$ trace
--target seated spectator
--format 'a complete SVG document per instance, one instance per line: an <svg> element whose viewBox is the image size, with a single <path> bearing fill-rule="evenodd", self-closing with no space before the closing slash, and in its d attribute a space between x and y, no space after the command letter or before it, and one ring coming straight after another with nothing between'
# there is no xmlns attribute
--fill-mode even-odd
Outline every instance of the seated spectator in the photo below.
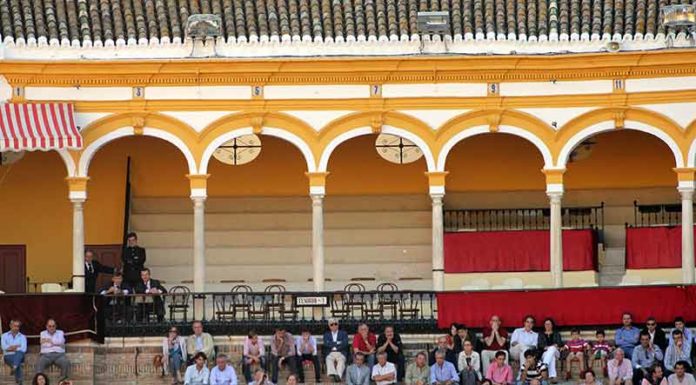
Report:
<svg viewBox="0 0 696 385"><path fill-rule="evenodd" d="M315 381L319 384L321 375L321 368L318 356L318 352L316 340L310 333L308 329L303 329L300 336L297 337L295 343L298 356L296 360L297 368L297 372L299 376L299 382L304 383L305 381L303 363L305 361L311 361L313 365L315 374Z"/></svg>
<svg viewBox="0 0 696 385"><path fill-rule="evenodd" d="M539 335L537 347L539 352L543 355L541 357L548 370L548 375L552 382L557 378L556 366L556 362L560 357L560 350L563 345L563 342L559 333L555 326L555 321L551 318L546 318L544 321L544 331Z"/></svg>
<svg viewBox="0 0 696 385"><path fill-rule="evenodd" d="M664 377L662 366L658 363L655 363L648 369L647 376L644 377L640 385L668 385L667 378Z"/></svg>
<svg viewBox="0 0 696 385"><path fill-rule="evenodd" d="M675 365L677 362L684 361L691 367L691 363L690 350L686 341L684 341L682 332L676 328L672 333L672 341L667 348L664 357L664 363L665 369L671 373L675 371Z"/></svg>
<svg viewBox="0 0 696 385"><path fill-rule="evenodd" d="M178 330L174 325L169 330L168 335L163 340L163 363L165 367L165 373L168 372L172 375L172 384L181 383L181 366L187 361L186 344L185 339L179 335Z"/></svg>
<svg viewBox="0 0 696 385"><path fill-rule="evenodd" d="M633 369L630 360L625 359L625 354L622 348L616 348L613 359L608 361L608 385L632 385Z"/></svg>
<svg viewBox="0 0 696 385"><path fill-rule="evenodd" d="M685 320L681 317L676 317L674 321L674 329L669 333L668 346L674 344L674 333L679 330L682 334L683 345L687 350L690 357L692 344L694 339L691 330L685 326Z"/></svg>
<svg viewBox="0 0 696 385"><path fill-rule="evenodd" d="M242 368L246 383L252 383L251 367L255 365L265 370L266 368L266 358L264 344L260 337L253 330L248 333L243 346Z"/></svg>
<svg viewBox="0 0 696 385"><path fill-rule="evenodd" d="M459 383L459 376L455 367L452 363L446 360L446 352L444 349L435 351L435 362L430 369L430 385L453 385Z"/></svg>
<svg viewBox="0 0 696 385"><path fill-rule="evenodd" d="M211 370L210 375L210 385L237 385L237 377L234 369L229 363L228 357L224 354L219 354L216 359L216 366Z"/></svg>
<svg viewBox="0 0 696 385"><path fill-rule="evenodd" d="M460 374L460 385L477 385L482 378L480 370L480 357L478 353L474 351L472 342L465 340L464 343L464 350L458 355L458 370Z"/></svg>
<svg viewBox="0 0 696 385"><path fill-rule="evenodd" d="M665 352L668 345L668 341L666 336L662 328L658 327L657 322L655 318L651 316L647 318L646 323L646 327L641 331L648 333L653 344L659 346L662 352Z"/></svg>
<svg viewBox="0 0 696 385"><path fill-rule="evenodd" d="M206 364L207 358L204 352L197 352L193 358L193 364L188 367L185 374L184 385L208 385L209 383L210 372Z"/></svg>
<svg viewBox="0 0 696 385"><path fill-rule="evenodd" d="M405 385L428 385L430 377L429 367L427 364L427 353L420 351L416 356L414 362L413 362L407 366L405 377Z"/></svg>
<svg viewBox="0 0 696 385"><path fill-rule="evenodd" d="M387 361L387 353L383 352L377 354L377 363L372 367L371 376L373 381L378 385L385 385L396 384L397 372L395 365L392 363Z"/></svg>
<svg viewBox="0 0 696 385"><path fill-rule="evenodd" d="M443 336L438 338L437 342L437 346L431 351L429 358L429 365L431 366L435 364L436 360L436 353L441 350L441 351L445 352L445 357L446 361L450 362L455 368L458 363L458 357L453 350L447 347L447 340L445 336Z"/></svg>
<svg viewBox="0 0 696 385"><path fill-rule="evenodd" d="M447 342L447 347L450 349L454 350L455 348L455 344L454 340L457 335L458 335L458 331L460 327L460 323L453 323L455 322L451 323L449 328L449 332L446 336Z"/></svg>
<svg viewBox="0 0 696 385"><path fill-rule="evenodd" d="M629 313L623 313L622 318L622 327L617 330L615 336L615 343L617 347L622 349L627 357L632 357L633 348L638 345L640 330L632 325L632 315Z"/></svg>
<svg viewBox="0 0 696 385"><path fill-rule="evenodd" d="M520 383L526 385L540 385L545 384L548 377L548 369L546 365L542 360L538 360L537 357L538 352L534 349L530 349L524 352L525 361L520 368Z"/></svg>
<svg viewBox="0 0 696 385"><path fill-rule="evenodd" d="M663 353L657 345L653 345L650 340L650 335L647 333L640 333L640 344L634 348L631 362L632 362L634 370L633 373L633 384L640 384L645 376L647 376L648 369L663 359Z"/></svg>
<svg viewBox="0 0 696 385"><path fill-rule="evenodd" d="M477 340L474 333L468 329L466 325L462 324L457 324L457 334L453 338L453 348L454 352L458 355L463 351L464 343L466 341L470 341L475 349Z"/></svg>
<svg viewBox="0 0 696 385"><path fill-rule="evenodd" d="M94 252L91 250L86 250L84 254L85 262L85 293L96 293L96 283L100 274L114 274L115 270L113 267L102 265L98 260L94 260Z"/></svg>
<svg viewBox="0 0 696 385"><path fill-rule="evenodd" d="M36 373L32 380L32 385L48 385L51 383L50 382L47 376L43 373L39 372L40 373Z"/></svg>
<svg viewBox="0 0 696 385"><path fill-rule="evenodd" d="M152 295L152 303L146 298L135 299L140 302L138 308L138 319L141 320L146 319L153 310L159 322L163 322L164 318L164 302L160 295L166 293L166 289L161 284L159 280L153 279L151 277L151 273L149 268L143 268L140 273L141 279L134 288L136 294L148 294Z"/></svg>
<svg viewBox="0 0 696 385"><path fill-rule="evenodd" d="M254 372L254 380L247 385L275 385L267 379L267 375L264 369L260 368L257 368Z"/></svg>
<svg viewBox="0 0 696 385"><path fill-rule="evenodd" d="M568 352L566 359L566 380L571 379L571 365L573 361L578 361L580 364L580 371L581 373L585 371L585 354L589 348L589 344L585 340L581 338L579 329L571 329L571 338L562 349Z"/></svg>
<svg viewBox="0 0 696 385"><path fill-rule="evenodd" d="M337 319L329 319L328 323L329 327L329 331L325 332L323 339L323 345L327 371L327 375L335 382L340 382L344 371L345 365L349 352L348 334L343 330L339 330L339 324Z"/></svg>
<svg viewBox="0 0 696 385"><path fill-rule="evenodd" d="M529 315L524 318L524 325L522 328L518 328L513 331L510 342L510 352L512 360L517 360L521 363L525 362L524 354L527 350L535 348L538 343L539 335L532 330L536 321L533 316Z"/></svg>
<svg viewBox="0 0 696 385"><path fill-rule="evenodd" d="M203 325L201 321L193 321L192 326L193 334L186 339L186 351L189 357L193 358L197 353L201 352L205 354L207 360L209 356L212 360L214 356L214 344L212 336L210 334L203 331ZM192 364L192 358L189 364Z"/></svg>
<svg viewBox="0 0 696 385"><path fill-rule="evenodd" d="M602 382L597 380L595 374L593 370L585 370L587 371L582 371L580 377L581 381L580 381L579 385L602 385Z"/></svg>
<svg viewBox="0 0 696 385"><path fill-rule="evenodd" d="M41 348L36 370L41 373L45 373L47 368L53 365L59 366L61 372L60 382L68 378L71 364L66 355L65 346L66 342L63 331L57 329L57 322L53 319L48 319L46 325L46 329L40 333L40 338Z"/></svg>
<svg viewBox="0 0 696 385"><path fill-rule="evenodd" d="M601 361L601 366L605 377L608 375L607 368L607 362L609 355L613 350L613 348L605 339L605 334L604 330L596 330L596 340L592 347L592 357L590 363L590 368L594 367L597 360Z"/></svg>
<svg viewBox="0 0 696 385"><path fill-rule="evenodd" d="M106 321L107 320L118 322L123 322L127 315L128 299L126 298L118 298L117 295L127 295L132 293L132 289L123 282L123 276L118 271L112 275L111 283L98 292L102 295L107 295L112 297L106 299L104 309Z"/></svg>
<svg viewBox="0 0 696 385"><path fill-rule="evenodd" d="M394 326L386 326L383 333L379 337L376 344L378 353L383 352L387 353L387 361L395 365L397 370L397 381L401 382L405 374L405 362L402 342L399 334L394 332Z"/></svg>
<svg viewBox="0 0 696 385"><path fill-rule="evenodd" d="M11 369L11 375L14 375L16 384L21 384L23 380L22 364L27 350L27 338L20 331L21 325L21 321L14 319L9 322L9 330L1 336L1 345L3 356L3 360Z"/></svg>
<svg viewBox="0 0 696 385"><path fill-rule="evenodd" d="M357 332L353 338L353 349L354 353L360 352L364 354L368 367L372 367L375 362L376 345L377 343L376 337L373 333L369 331L369 327L365 323L361 323L358 327Z"/></svg>
<svg viewBox="0 0 696 385"><path fill-rule="evenodd" d="M685 361L678 361L674 366L674 373L668 377L668 385L696 385L696 381L691 373L686 372L690 370L690 364Z"/></svg>
<svg viewBox="0 0 696 385"><path fill-rule="evenodd" d="M482 333L483 341L483 347L481 353L482 366L483 373L488 373L488 368L495 357L498 351L505 351L506 355L506 362L507 360L507 353L505 349L508 339L508 333L501 325L501 321L498 315L493 315L489 322L489 326L485 328Z"/></svg>
<svg viewBox="0 0 696 385"><path fill-rule="evenodd" d="M271 349L271 360L270 364L271 372L271 382L277 383L279 373L284 363L291 373L296 374L297 365L295 361L296 359L296 348L293 336L282 327L277 327L270 345Z"/></svg>
<svg viewBox="0 0 696 385"><path fill-rule="evenodd" d="M354 355L353 362L346 370L346 376L345 381L346 385L369 385L371 377L371 372L370 368L365 365L365 357L363 353L358 352Z"/></svg>
<svg viewBox="0 0 696 385"><path fill-rule="evenodd" d="M489 381L491 385L511 385L513 382L513 377L512 370L511 366L507 364L507 356L506 352L502 351L498 351L495 355L495 359L493 363L488 367L485 378Z"/></svg>
<svg viewBox="0 0 696 385"><path fill-rule="evenodd" d="M296 375L292 374L289 374L286 378L286 384L284 385L296 385L298 384L298 380Z"/></svg>

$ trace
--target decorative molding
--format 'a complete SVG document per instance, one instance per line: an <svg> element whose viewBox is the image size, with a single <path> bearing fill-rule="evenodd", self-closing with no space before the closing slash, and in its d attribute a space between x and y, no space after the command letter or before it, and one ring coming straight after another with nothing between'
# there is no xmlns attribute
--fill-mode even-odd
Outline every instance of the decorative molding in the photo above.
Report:
<svg viewBox="0 0 696 385"><path fill-rule="evenodd" d="M136 115L132 117L132 123L133 131L134 135L138 136L139 135L143 135L144 131L144 128L146 124L145 121L145 117L140 115Z"/></svg>

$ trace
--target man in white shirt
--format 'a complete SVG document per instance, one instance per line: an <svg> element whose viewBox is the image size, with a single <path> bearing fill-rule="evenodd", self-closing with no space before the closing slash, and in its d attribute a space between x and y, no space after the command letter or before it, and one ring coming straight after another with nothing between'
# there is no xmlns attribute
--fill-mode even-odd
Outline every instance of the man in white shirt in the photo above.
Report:
<svg viewBox="0 0 696 385"><path fill-rule="evenodd" d="M52 365L58 366L61 370L61 381L65 380L69 377L70 363L65 353L65 339L63 331L57 329L57 322L53 319L48 319L45 330L40 333L40 340L41 346L40 355L37 364L37 372L45 373L47 368Z"/></svg>
<svg viewBox="0 0 696 385"><path fill-rule="evenodd" d="M668 385L696 385L696 381L691 373L686 373L686 369L688 365L688 363L684 361L678 361L674 366L675 372L668 377Z"/></svg>
<svg viewBox="0 0 696 385"><path fill-rule="evenodd" d="M297 370L300 384L305 382L304 368L303 363L306 361L311 361L313 365L315 374L315 382L319 384L321 375L320 371L321 369L318 357L318 352L316 340L310 333L309 329L302 329L300 336L296 337L295 342L298 356L296 360Z"/></svg>
<svg viewBox="0 0 696 385"><path fill-rule="evenodd" d="M512 359L518 359L520 363L525 363L524 353L528 350L537 346L538 340L538 334L531 329L534 327L535 321L534 316L529 315L524 318L524 327L515 329L511 337L510 342L511 342L510 355Z"/></svg>
<svg viewBox="0 0 696 385"><path fill-rule="evenodd" d="M202 352L197 352L193 358L193 364L188 367L186 371L185 376L184 385L208 385L210 378L210 372L206 364L207 356Z"/></svg>
<svg viewBox="0 0 696 385"><path fill-rule="evenodd" d="M232 366L228 364L228 358L225 354L221 354L217 356L216 362L216 366L211 370L210 377L210 385L237 385L237 377L235 372Z"/></svg>
<svg viewBox="0 0 696 385"><path fill-rule="evenodd" d="M386 352L381 352L377 354L377 364L372 367L372 380L375 381L376 385L387 385L396 383L396 375L397 373L395 365L387 361L387 356Z"/></svg>

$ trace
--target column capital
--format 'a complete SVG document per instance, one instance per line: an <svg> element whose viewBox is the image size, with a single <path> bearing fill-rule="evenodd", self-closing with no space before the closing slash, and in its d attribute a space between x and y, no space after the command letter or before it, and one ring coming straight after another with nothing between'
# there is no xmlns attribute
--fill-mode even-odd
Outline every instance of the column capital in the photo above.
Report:
<svg viewBox="0 0 696 385"><path fill-rule="evenodd" d="M319 196L323 197L325 194L325 189L326 179L330 173L328 172L305 172L305 176L309 179L309 191L311 196Z"/></svg>
<svg viewBox="0 0 696 385"><path fill-rule="evenodd" d="M560 203L562 199L563 196L563 192L561 188L561 191L549 191L547 185L547 191L546 193L549 198L551 203Z"/></svg>
<svg viewBox="0 0 696 385"><path fill-rule="evenodd" d="M544 173L546 180L547 189L546 190L548 194L560 192L562 194L564 190L563 181L563 176L566 170L565 168L558 168L556 169L541 169L542 173Z"/></svg>
<svg viewBox="0 0 696 385"><path fill-rule="evenodd" d="M445 182L446 176L450 173L447 171L438 171L436 172L425 172L426 177L428 178L429 186L429 191L432 197L434 195L441 195L441 196L445 194Z"/></svg>
<svg viewBox="0 0 696 385"><path fill-rule="evenodd" d="M695 176L696 168L673 168L673 171L677 174L678 180L678 189L681 193L682 190L689 190L693 191L696 186L695 180Z"/></svg>
<svg viewBox="0 0 696 385"><path fill-rule="evenodd" d="M64 179L67 181L69 192L69 199L73 202L84 202L87 198L87 183L90 178L88 177L69 177Z"/></svg>
<svg viewBox="0 0 696 385"><path fill-rule="evenodd" d="M207 180L210 176L210 174L187 174L186 176L190 182L191 195L190 196L192 199L197 198L201 198L205 199L207 196Z"/></svg>

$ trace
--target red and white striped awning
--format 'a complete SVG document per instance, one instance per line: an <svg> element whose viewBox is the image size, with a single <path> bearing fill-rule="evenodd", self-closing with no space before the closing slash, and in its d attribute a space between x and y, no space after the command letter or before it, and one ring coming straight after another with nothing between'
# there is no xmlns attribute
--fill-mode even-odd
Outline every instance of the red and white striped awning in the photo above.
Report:
<svg viewBox="0 0 696 385"><path fill-rule="evenodd" d="M75 123L73 105L68 103L5 103L0 105L0 151L19 151L69 149L81 149L83 140Z"/></svg>

